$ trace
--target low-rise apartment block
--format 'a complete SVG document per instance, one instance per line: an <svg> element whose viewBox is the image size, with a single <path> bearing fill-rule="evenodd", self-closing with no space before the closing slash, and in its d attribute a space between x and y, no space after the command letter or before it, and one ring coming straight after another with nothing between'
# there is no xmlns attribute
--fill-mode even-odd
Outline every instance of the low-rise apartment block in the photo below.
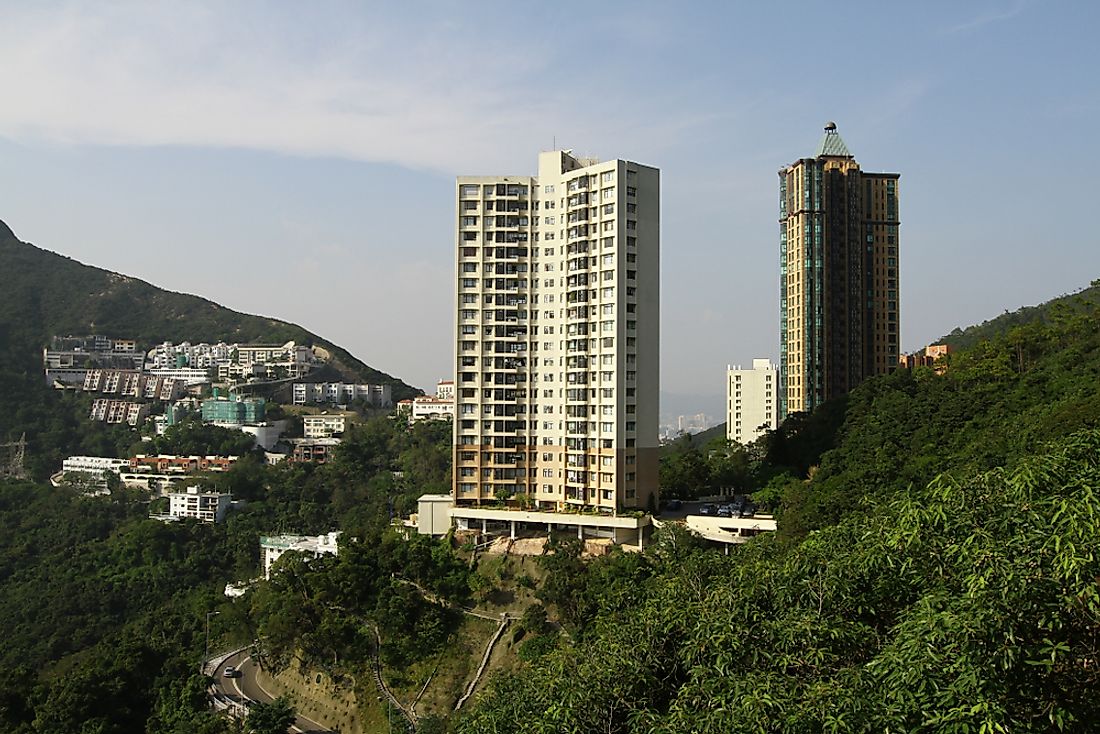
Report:
<svg viewBox="0 0 1100 734"><path fill-rule="evenodd" d="M213 397L202 402L201 413L203 422L231 426L260 423L264 421L265 415L265 401L261 398L233 398Z"/></svg>
<svg viewBox="0 0 1100 734"><path fill-rule="evenodd" d="M94 495L100 495L109 494L109 482L112 475L117 476L128 467L128 460L105 457L87 456L73 456L63 460L61 473L51 478L51 483L55 486L66 484L83 487L86 493Z"/></svg>
<svg viewBox="0 0 1100 734"><path fill-rule="evenodd" d="M148 404L126 401L103 399L98 399L93 402L90 414L90 419L105 422L109 424L127 424L133 427L139 426L148 413Z"/></svg>
<svg viewBox="0 0 1100 734"><path fill-rule="evenodd" d="M188 474L198 472L225 472L238 460L238 456L203 456L145 455L139 454L128 460L124 460L131 472L145 472L163 474Z"/></svg>
<svg viewBox="0 0 1100 734"><path fill-rule="evenodd" d="M912 354L902 354L899 358L899 366L911 369L918 366L933 367L937 373L941 373L947 368L944 359L952 352L948 344L932 344L919 351Z"/></svg>
<svg viewBox="0 0 1100 734"><path fill-rule="evenodd" d="M424 420L446 420L453 419L455 414L455 402L453 398L447 399L429 396L418 396L413 399L400 401L398 405L399 413L407 416L409 423Z"/></svg>
<svg viewBox="0 0 1100 734"><path fill-rule="evenodd" d="M267 376L267 369L265 365L261 363L240 364L238 363L221 363L216 368L217 377L219 382L244 381L255 379L261 379Z"/></svg>
<svg viewBox="0 0 1100 734"><path fill-rule="evenodd" d="M84 392L95 392L107 394L117 394L125 397L142 398L150 400L169 401L179 398L184 393L185 383L172 377L144 374L136 370L111 370L89 369L86 373L83 385Z"/></svg>
<svg viewBox="0 0 1100 734"><path fill-rule="evenodd" d="M215 344L204 343L194 344L187 342L176 344L165 342L150 350L148 357L148 362L152 368L168 368L189 367L207 370L219 364L229 362L232 357L233 346L222 342Z"/></svg>
<svg viewBox="0 0 1100 734"><path fill-rule="evenodd" d="M260 541L264 578L270 579L272 567L281 556L288 552L298 552L313 558L317 558L323 555L338 555L338 537L342 532L338 531L316 536L286 535L260 537Z"/></svg>
<svg viewBox="0 0 1100 734"><path fill-rule="evenodd" d="M158 377L175 380L181 382L186 387L207 384L211 382L211 370L208 368L186 367L156 367L149 370L149 374Z"/></svg>
<svg viewBox="0 0 1100 734"><path fill-rule="evenodd" d="M305 438L323 438L343 434L354 415L346 413L334 414L323 413L318 415L303 415L303 428Z"/></svg>
<svg viewBox="0 0 1100 734"><path fill-rule="evenodd" d="M299 377L309 372L316 360L311 348L291 341L281 345L208 343L193 344L186 342L177 345L170 342L165 342L150 350L147 357L151 371L188 369L201 370L204 377L215 373L220 381L266 378Z"/></svg>
<svg viewBox="0 0 1100 734"><path fill-rule="evenodd" d="M306 462L323 464L330 460L337 447L341 442L340 438L332 437L330 438L313 438L291 439L287 441L293 449L287 461L298 463Z"/></svg>
<svg viewBox="0 0 1100 734"><path fill-rule="evenodd" d="M217 523L222 521L231 503L231 495L227 493L211 492L202 491L194 487L188 487L186 491L169 493L169 518L175 520L187 518L192 518L209 523Z"/></svg>
<svg viewBox="0 0 1100 734"><path fill-rule="evenodd" d="M377 408L389 408L392 404L392 387L387 385L348 383L296 383L293 387L293 403L297 405L316 404L346 405L361 399L365 404Z"/></svg>
<svg viewBox="0 0 1100 734"><path fill-rule="evenodd" d="M91 473L112 472L116 473L130 467L130 460L107 457L87 456L73 456L63 460L62 467L62 472L84 472Z"/></svg>

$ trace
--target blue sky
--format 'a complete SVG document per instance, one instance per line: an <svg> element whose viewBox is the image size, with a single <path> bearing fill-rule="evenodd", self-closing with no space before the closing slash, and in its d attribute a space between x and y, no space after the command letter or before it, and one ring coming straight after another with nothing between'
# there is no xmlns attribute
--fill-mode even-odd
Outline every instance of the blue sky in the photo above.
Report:
<svg viewBox="0 0 1100 734"><path fill-rule="evenodd" d="M832 119L864 169L901 172L902 349L914 350L951 330L1085 286L1100 275L1100 234L1089 222L1100 155L1099 4L1066 2L508 3L0 2L0 91L0 216L21 238L66 255L240 309L295 321L350 349L367 362L426 389L450 370L454 175L534 172L538 152L556 145L605 158L623 157L662 168L662 380L671 412L720 411L725 365L777 354L777 169L813 151L825 122Z"/></svg>

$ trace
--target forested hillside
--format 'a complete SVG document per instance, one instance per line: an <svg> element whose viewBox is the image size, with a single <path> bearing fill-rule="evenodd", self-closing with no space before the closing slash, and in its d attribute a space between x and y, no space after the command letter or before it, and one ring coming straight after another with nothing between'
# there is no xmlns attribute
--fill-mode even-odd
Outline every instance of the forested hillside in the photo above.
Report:
<svg viewBox="0 0 1100 734"><path fill-rule="evenodd" d="M187 521L167 525L147 518L148 504L137 492L92 498L64 489L0 480L0 617L5 641L0 648L0 730L14 734L134 734L228 734L228 723L210 712L203 678L196 673L205 647L205 624L210 612L212 648L251 643L256 626L245 604L231 605L222 594L226 582L253 579L257 574L259 536L282 533L316 534L341 529L349 563L369 557L371 597L355 578L329 578L343 597L373 606L380 592L391 613L399 609L425 617L423 625L399 631L405 636L438 628L437 647L446 636L441 610L416 599L392 598L388 578L392 571L448 565L448 549L430 541L410 545L403 556L382 541L392 513L408 514L423 491L444 491L450 485L449 425L421 423L412 427L380 416L352 429L331 464L269 466L250 456L211 482L248 504L231 512L223 524L210 525ZM259 594L255 619L271 639L267 649L283 653L282 640L309 631L324 605L303 604L296 588L290 605L279 605L279 586ZM316 638L318 647L342 630L327 627ZM401 636L389 637L396 654L401 654ZM458 582L465 583L465 567L457 567Z"/></svg>
<svg viewBox="0 0 1100 734"><path fill-rule="evenodd" d="M1094 280L1090 286L1075 293L1064 295L1035 306L1024 306L1012 312L1007 312L977 325L964 328L956 328L950 333L941 338L940 342L959 349L972 347L981 341L1001 335L1013 328L1037 322L1045 324L1064 317L1067 312L1086 311L1100 303L1100 280Z"/></svg>
<svg viewBox="0 0 1100 734"><path fill-rule="evenodd" d="M972 347L950 355L944 375L927 368L904 370L866 382L844 398L827 404L812 415L789 420L768 439L767 464L771 470L786 467L786 472L773 480L769 489L779 495L783 534L794 537L833 523L850 512L870 510L878 502L912 486L923 486L941 473L964 475L1008 465L1039 451L1052 440L1084 428L1100 426L1100 302L1083 302L1073 309L1046 308L1047 319L1009 328Z"/></svg>
<svg viewBox="0 0 1100 734"><path fill-rule="evenodd" d="M1061 440L1044 455L1021 460L1014 469L945 477L881 503L873 513L854 515L795 544L761 538L729 556L691 547L674 534L665 534L640 564L613 569L611 560L591 563L584 572L603 581L588 587L604 594L573 640L519 672L499 677L471 715L459 721L459 732L708 732L998 732L1093 731L1100 714L1100 652L1099 525L1100 431L1090 430ZM608 582L609 569L621 579L617 586Z"/></svg>
<svg viewBox="0 0 1100 734"><path fill-rule="evenodd" d="M1088 302L1047 310L1044 319L1012 327L951 356L943 375L927 367L876 378L812 415L795 417L760 445L725 453L684 447L669 455L704 476L724 467L736 481L768 483L753 499L778 506L781 534L756 540L728 557L700 549L676 532L665 532L646 555L625 566L616 556L581 566L560 598L569 610L578 596L586 600L585 613L573 616L572 636L519 672L500 677L458 728L462 732L667 732L1092 731L1100 715L1094 693L1100 668L1100 558L1091 550L1100 544L1100 498L1094 491L1100 477L1100 310Z"/></svg>
<svg viewBox="0 0 1100 734"><path fill-rule="evenodd" d="M335 356L339 367L351 377L394 385L396 394L408 391L407 384L364 363L343 349L296 325L285 321L235 312L200 297L163 290L138 279L93 267L18 240L6 225L0 221L0 257L5 264L0 274L0 352L8 367L19 366L33 369L40 366L41 349L52 335L95 333L132 338L146 344L168 341L212 341L281 343L292 340L302 344L322 346Z"/></svg>
<svg viewBox="0 0 1100 734"><path fill-rule="evenodd" d="M83 264L18 240L4 222L0 222L0 367L0 442L16 439L27 433L30 473L39 479L56 470L62 454L107 452L113 445L129 445L125 430L90 424L86 419L87 405L79 396L63 396L47 388L42 377L42 350L54 335L95 333L133 338L146 345L163 341L249 341L282 343L290 340L323 347L333 355L335 368L347 378L392 385L395 401L418 392L398 379L370 367L343 350L296 325L273 319L239 313L198 297L166 291L139 280Z"/></svg>

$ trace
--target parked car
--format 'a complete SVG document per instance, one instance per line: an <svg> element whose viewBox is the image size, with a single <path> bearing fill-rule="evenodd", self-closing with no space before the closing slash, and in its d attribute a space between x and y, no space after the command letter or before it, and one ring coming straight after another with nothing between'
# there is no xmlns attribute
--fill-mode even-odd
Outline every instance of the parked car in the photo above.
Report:
<svg viewBox="0 0 1100 734"><path fill-rule="evenodd" d="M701 506L698 511L698 514L703 515L715 515L717 511L716 505L708 503Z"/></svg>
<svg viewBox="0 0 1100 734"><path fill-rule="evenodd" d="M242 676L242 672L233 666L227 666L222 673L225 678L236 678Z"/></svg>
<svg viewBox="0 0 1100 734"><path fill-rule="evenodd" d="M717 508L717 517L729 518L733 516L733 512L730 505L722 505Z"/></svg>
<svg viewBox="0 0 1100 734"><path fill-rule="evenodd" d="M740 511L739 516L749 518L754 517L756 509L754 505L746 504Z"/></svg>

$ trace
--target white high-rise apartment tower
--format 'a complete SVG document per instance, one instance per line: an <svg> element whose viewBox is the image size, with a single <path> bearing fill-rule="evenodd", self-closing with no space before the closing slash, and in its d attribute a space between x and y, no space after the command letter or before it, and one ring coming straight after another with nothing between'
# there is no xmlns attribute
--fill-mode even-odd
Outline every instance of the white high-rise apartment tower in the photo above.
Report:
<svg viewBox="0 0 1100 734"><path fill-rule="evenodd" d="M457 181L455 402L453 495L457 505L473 505L521 496L543 510L583 505L609 512L655 505L658 488L659 296L660 194L659 170L629 161L581 159L566 150L539 155L538 176L459 177Z"/></svg>
<svg viewBox="0 0 1100 734"><path fill-rule="evenodd" d="M778 368L767 359L753 359L752 369L745 370L738 367L727 367L727 439L744 444L750 443L767 431L776 429L779 402L778 383Z"/></svg>

